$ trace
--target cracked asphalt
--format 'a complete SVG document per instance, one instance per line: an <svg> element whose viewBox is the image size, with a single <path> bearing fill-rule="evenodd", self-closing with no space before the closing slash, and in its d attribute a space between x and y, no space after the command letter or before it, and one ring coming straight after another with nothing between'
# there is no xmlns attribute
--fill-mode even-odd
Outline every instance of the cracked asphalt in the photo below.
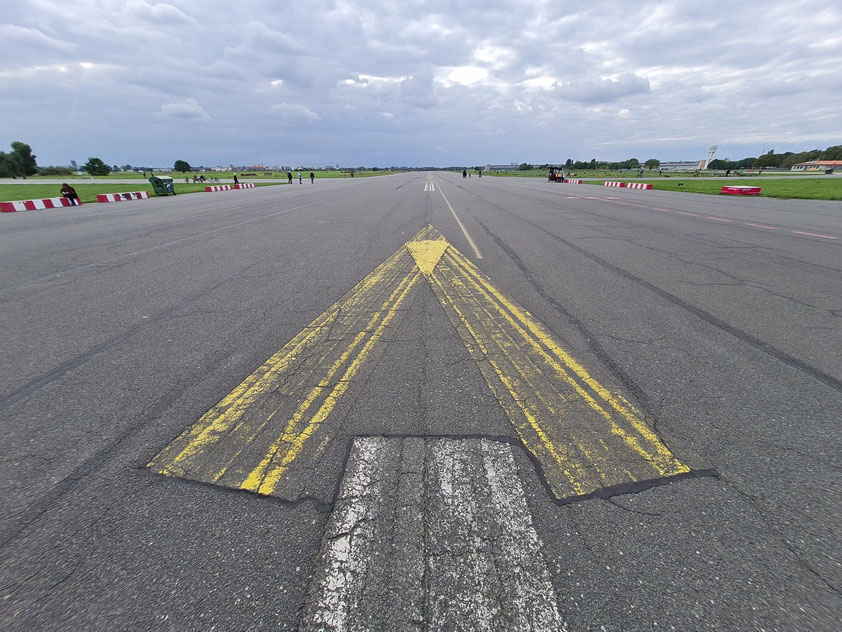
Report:
<svg viewBox="0 0 842 632"><path fill-rule="evenodd" d="M2 289L0 383L3 438L0 459L0 627L9 630L197 630L312 629L313 579L355 437L491 440L509 446L561 617L568 630L836 630L842 609L842 498L839 421L842 416L842 242L802 234L842 235L842 203L728 198L511 179L432 174L483 256L479 260L438 191L423 191L429 175L416 173L28 212L0 216L0 285ZM582 502L557 503L429 285L421 285L309 463L305 496L286 500L156 474L145 467L153 457L428 223L434 226L503 292L531 312L599 382L630 400L665 444L683 461L718 473ZM394 594L375 583L396 573L374 572L366 595Z"/></svg>

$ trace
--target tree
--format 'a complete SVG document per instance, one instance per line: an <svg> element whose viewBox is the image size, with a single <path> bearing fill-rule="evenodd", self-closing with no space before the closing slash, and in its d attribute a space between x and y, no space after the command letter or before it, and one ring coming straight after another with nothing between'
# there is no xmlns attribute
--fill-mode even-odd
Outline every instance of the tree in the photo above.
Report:
<svg viewBox="0 0 842 632"><path fill-rule="evenodd" d="M814 150L791 154L782 161L781 167L789 168L798 163L816 160L821 153L821 151L817 149Z"/></svg>
<svg viewBox="0 0 842 632"><path fill-rule="evenodd" d="M782 154L774 154L773 149L766 154L760 156L755 162L753 166L760 168L779 167L781 164L785 156Z"/></svg>
<svg viewBox="0 0 842 632"><path fill-rule="evenodd" d="M646 160L644 164L647 169L651 170L658 169L660 165L660 161L657 159L652 158L647 160Z"/></svg>
<svg viewBox="0 0 842 632"><path fill-rule="evenodd" d="M522 163L518 166L518 170L524 170L522 171L528 170L532 170L533 168L532 164L526 163Z"/></svg>
<svg viewBox="0 0 842 632"><path fill-rule="evenodd" d="M185 173L192 170L192 168L189 163L183 160L176 160L174 164L173 170L177 172Z"/></svg>
<svg viewBox="0 0 842 632"><path fill-rule="evenodd" d="M37 174L37 169L36 156L32 155L30 146L19 141L11 142L12 153L11 154L16 163L19 165L20 175L27 176Z"/></svg>
<svg viewBox="0 0 842 632"><path fill-rule="evenodd" d="M18 174L18 169L16 164L11 155L4 152L0 152L0 177L7 177L16 178Z"/></svg>
<svg viewBox="0 0 842 632"><path fill-rule="evenodd" d="M829 147L822 152L819 159L826 160L842 160L842 145L838 145Z"/></svg>
<svg viewBox="0 0 842 632"><path fill-rule="evenodd" d="M731 169L735 169L735 164L731 161L723 159L714 159L709 162L707 169L714 170L718 171Z"/></svg>
<svg viewBox="0 0 842 632"><path fill-rule="evenodd" d="M99 158L95 157L89 157L88 161L82 168L82 170L87 172L93 176L103 176L108 175L112 169Z"/></svg>
<svg viewBox="0 0 842 632"><path fill-rule="evenodd" d="M38 172L36 160L36 156L32 155L30 146L19 141L11 142L11 147L12 151L10 153L0 152L0 176L15 178L19 176L25 177L30 175L34 175Z"/></svg>

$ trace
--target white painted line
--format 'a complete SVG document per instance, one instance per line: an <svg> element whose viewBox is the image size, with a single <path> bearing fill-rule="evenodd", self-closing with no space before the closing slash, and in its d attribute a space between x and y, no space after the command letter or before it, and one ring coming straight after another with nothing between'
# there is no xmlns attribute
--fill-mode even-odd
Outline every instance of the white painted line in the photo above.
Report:
<svg viewBox="0 0 842 632"><path fill-rule="evenodd" d="M380 629L483 630L567 630L559 614L554 590L519 477L510 444L481 439L390 438L372 437L354 439L348 466L324 540L299 628L304 631L327 630L335 631Z"/></svg>
<svg viewBox="0 0 842 632"><path fill-rule="evenodd" d="M757 224L748 222L744 222L744 225L749 226L762 228L772 230L777 230L777 227L775 227L764 225Z"/></svg>
<svg viewBox="0 0 842 632"><path fill-rule="evenodd" d="M428 486L441 492L440 503L431 504L427 518L429 524L427 565L429 630L565 630L556 605L555 595L541 550L542 544L532 525L532 519L520 482L510 445L498 442L479 439L480 462L473 458L470 440L437 440L433 447Z"/></svg>
<svg viewBox="0 0 842 632"><path fill-rule="evenodd" d="M482 255L475 243L467 231L465 227L457 215L441 189L439 187L439 191L464 235L475 254L477 259L483 259Z"/></svg>
<svg viewBox="0 0 842 632"><path fill-rule="evenodd" d="M839 239L839 237L813 233L793 230L792 233L795 234L808 236L826 239L835 240Z"/></svg>

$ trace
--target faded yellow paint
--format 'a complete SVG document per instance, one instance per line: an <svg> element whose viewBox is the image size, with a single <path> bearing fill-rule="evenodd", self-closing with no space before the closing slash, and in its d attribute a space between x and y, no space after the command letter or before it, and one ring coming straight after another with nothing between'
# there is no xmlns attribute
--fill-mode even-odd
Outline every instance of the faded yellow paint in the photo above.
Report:
<svg viewBox="0 0 842 632"><path fill-rule="evenodd" d="M318 458L331 438L330 418L402 309L408 304L423 274L525 447L536 457L555 496L563 500L588 495L602 488L689 472L689 468L677 459L626 399L606 388L583 368L535 317L499 292L478 268L428 225L308 326L149 463L158 472L281 497L295 497L303 469L295 464Z"/></svg>
<svg viewBox="0 0 842 632"><path fill-rule="evenodd" d="M302 404L294 417L288 423L283 435L272 444L267 454L242 484L240 488L266 495L272 494L279 480L292 461L298 457L306 440L310 438L319 426L327 417L347 390L353 378L367 358L373 347L382 336L385 329L397 313L410 290L414 287L420 276L417 271L410 277L406 277L370 321L365 331L358 334L349 348L331 368L326 381L331 381L334 375L347 361L356 346L365 338L365 334L371 332L372 327L376 326L357 356L348 366L344 374L317 412L300 432L295 429L303 414L315 398L314 392ZM280 464L272 466L273 461L282 447L286 447ZM323 389L319 385L314 391Z"/></svg>
<svg viewBox="0 0 842 632"><path fill-rule="evenodd" d="M422 273L426 276L430 275L449 246L448 241L442 240L427 240L407 242L406 247L414 259Z"/></svg>

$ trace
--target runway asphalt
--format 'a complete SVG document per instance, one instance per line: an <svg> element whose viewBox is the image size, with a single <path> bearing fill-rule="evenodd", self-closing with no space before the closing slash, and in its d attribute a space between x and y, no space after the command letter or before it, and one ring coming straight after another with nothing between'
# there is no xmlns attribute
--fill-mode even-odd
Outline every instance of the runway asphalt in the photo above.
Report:
<svg viewBox="0 0 842 632"><path fill-rule="evenodd" d="M842 608L842 496L839 425L842 409L842 203L718 197L434 172L337 180L0 215L0 413L3 435L0 465L0 627L6 630L506 629L634 630L837 630Z"/></svg>

